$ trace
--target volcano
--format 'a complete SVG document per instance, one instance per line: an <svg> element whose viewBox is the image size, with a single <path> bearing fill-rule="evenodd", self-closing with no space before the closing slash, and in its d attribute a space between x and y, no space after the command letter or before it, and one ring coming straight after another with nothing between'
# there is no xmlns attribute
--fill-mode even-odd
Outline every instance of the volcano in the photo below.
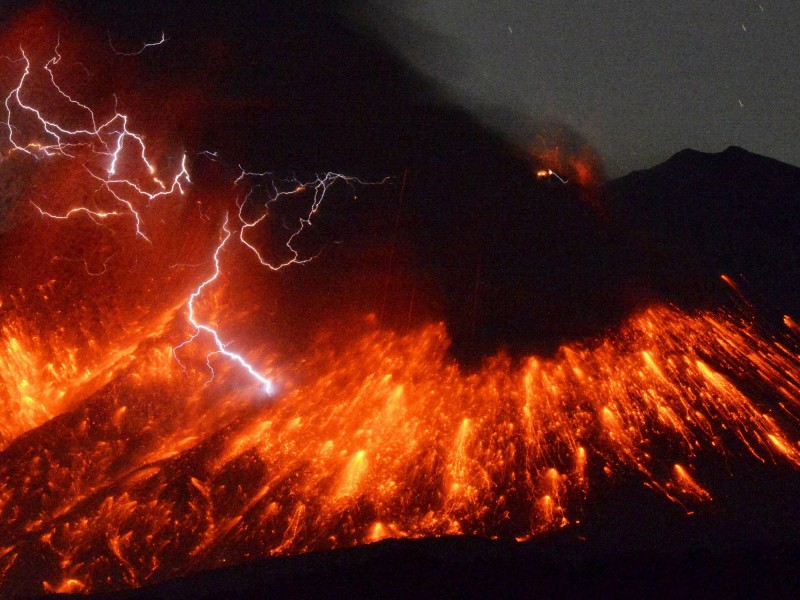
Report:
<svg viewBox="0 0 800 600"><path fill-rule="evenodd" d="M733 148L716 155L685 151L653 169L607 183L609 237L641 261L620 261L620 279L643 290L629 316L598 339L564 343L551 357L495 355L464 374L450 356L445 324L394 333L367 317L356 340L331 337L294 368L294 385L272 403L254 405L232 371L223 369L215 386L203 385L204 374L185 376L171 361L159 334L140 343L134 360L60 414L10 440L0 454L7 521L5 588L10 594L35 594L42 582L53 592L136 586L229 564L248 563L126 593L124 597L261 597L265 592L300 597L358 592L381 595L456 593L487 595L499 587L514 596L540 591L560 595L657 593L661 584L690 592L701 586L711 595L746 590L785 594L798 582L785 574L799 552L790 524L800 515L800 460L793 421L799 382L796 324L787 313L784 334L766 317L756 317L738 285L733 289L712 274L724 269L732 282L765 282L757 297L775 309L797 300L788 287L773 287L774 263L740 262L759 252L765 238L732 232L750 227L754 210L768 223L796 197L788 185L799 169ZM790 273L797 239L775 227L769 244L787 251L781 263ZM759 205L725 202L731 193L747 197L749 187L777 200ZM694 184L669 206L654 199L688 181ZM727 167L736 170L744 184L732 187ZM253 561L266 556L299 553L304 556ZM766 170L778 170L780 178L758 178ZM349 442L338 436L347 427Z"/></svg>
<svg viewBox="0 0 800 600"><path fill-rule="evenodd" d="M48 9L27 13L3 32L4 133L0 169L4 191L0 291L0 592L11 597L80 592L117 597L306 595L343 593L403 596L448 593L638 594L663 583L688 594L707 583L710 595L746 589L772 596L790 589L797 546L792 527L800 513L800 387L797 205L800 169L734 147L715 155L685 150L661 165L602 184L600 161L578 135L568 133L575 156L549 156L506 140L439 95L427 80L359 30L304 6L247 19L219 18L216 44L196 35L200 21L169 14L178 44L159 34L150 46L96 37L121 9L113 2L105 11L80 13L82 29ZM536 178L555 159L563 170L557 180ZM270 36L252 37L253 24L269 23Z"/></svg>

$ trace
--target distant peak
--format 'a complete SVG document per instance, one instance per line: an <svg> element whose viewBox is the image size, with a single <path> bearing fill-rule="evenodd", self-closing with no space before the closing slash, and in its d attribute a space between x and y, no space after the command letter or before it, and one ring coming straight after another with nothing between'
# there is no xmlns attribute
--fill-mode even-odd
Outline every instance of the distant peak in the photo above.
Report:
<svg viewBox="0 0 800 600"><path fill-rule="evenodd" d="M650 176L665 177L712 177L724 176L748 177L754 180L785 178L800 179L800 168L782 162L778 160L753 153L739 146L732 145L719 152L704 152L689 148L681 150L662 163L641 171L636 171L619 179L624 180L630 176L637 180Z"/></svg>
<svg viewBox="0 0 800 600"><path fill-rule="evenodd" d="M656 165L653 169L661 171L665 170L669 171L675 169L712 169L716 171L720 169L757 170L792 167L774 159L753 153L739 146L732 145L719 152L703 152L692 149L685 149L678 152L660 165Z"/></svg>
<svg viewBox="0 0 800 600"><path fill-rule="evenodd" d="M700 159L718 157L740 157L753 155L750 152L739 146L732 145L720 152L705 152L689 148L683 149L672 156L665 162L681 161L689 159L695 160Z"/></svg>
<svg viewBox="0 0 800 600"><path fill-rule="evenodd" d="M752 154L745 149L739 146L731 145L726 148L721 154L728 155L735 155L744 156Z"/></svg>

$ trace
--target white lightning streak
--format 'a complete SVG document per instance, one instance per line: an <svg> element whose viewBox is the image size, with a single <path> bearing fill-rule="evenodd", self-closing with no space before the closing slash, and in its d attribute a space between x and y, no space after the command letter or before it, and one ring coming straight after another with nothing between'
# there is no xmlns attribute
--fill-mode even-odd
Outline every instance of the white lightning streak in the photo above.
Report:
<svg viewBox="0 0 800 600"><path fill-rule="evenodd" d="M108 160L104 176L98 175L88 166L84 165L86 169L116 201L125 206L126 211L93 211L84 207L72 209L61 215L56 215L37 208L41 214L55 218L65 218L78 213L92 213L94 218L103 219L128 213L135 219L136 235L149 242L149 238L144 234L142 219L131 198L124 194L123 190L130 192L148 204L154 200L177 193L185 194L184 185L191 183L186 161L186 154L182 158L180 169L168 186L156 174L156 168L148 157L146 144L143 136L129 129L128 116L115 110L115 114L99 125L95 113L87 105L69 95L57 81L53 68L61 62L60 38L55 47L53 55L42 68L47 72L50 85L65 101L81 110L91 123L91 127L69 128L46 117L42 109L38 108L25 99L25 92L34 69L24 49L20 48L21 58L17 60L24 65L19 81L6 97L4 103L6 115L5 122L7 138L12 150L22 152L37 159L59 155L75 158L70 149L86 146L92 153ZM151 185L146 189L141 183L117 176L118 165L124 151L130 143L137 147L139 160L151 177ZM31 115L39 125L44 135L44 141L31 140L26 143L18 141L19 129L15 124L14 118L19 112Z"/></svg>
<svg viewBox="0 0 800 600"><path fill-rule="evenodd" d="M162 45L169 39L166 37L163 31L161 35L161 39L155 42L143 43L142 47L138 51L132 52L123 52L116 49L113 44L111 38L110 31L108 34L108 39L109 45L114 52L119 55L124 56L137 56L141 54L149 48Z"/></svg>
<svg viewBox="0 0 800 600"><path fill-rule="evenodd" d="M312 218L318 211L330 187L337 182L341 181L350 185L354 183L361 185L379 185L385 183L389 178L385 178L379 182L366 182L354 177L328 172L323 176L317 175L315 180L307 183L303 183L296 179L286 181L295 185L291 190L280 191L273 185L273 195L264 205L264 211L256 220L248 221L243 217L243 210L253 190L247 196L243 202L239 204L239 218L243 224L239 231L239 240L255 254L260 264L276 272L292 264L304 264L313 260L317 255L301 259L298 250L292 245L296 238L302 234L304 230L312 225ZM303 193L308 190L313 190L313 197L311 207L307 215L299 219L297 228L293 231L285 245L291 256L286 260L276 264L265 259L259 250L245 238L246 230L256 227L269 216L269 206L281 198ZM234 183L240 182L246 176L262 177L271 173L254 173L243 171Z"/></svg>
<svg viewBox="0 0 800 600"><path fill-rule="evenodd" d="M98 224L107 219L127 216L134 219L136 235L149 242L137 204L142 203L147 209L154 200L185 192L184 186L191 183L186 154L182 156L180 169L167 186L157 175L155 167L148 157L148 150L143 136L130 130L128 126L129 117L115 108L114 115L100 123L91 108L68 94L57 81L54 69L62 61L59 39L52 56L41 69L47 73L46 80L59 97L85 115L91 126L71 128L52 120L39 108L27 99L29 82L34 76L34 69L24 49L20 48L21 58L15 61L23 64L22 73L16 85L5 98L7 139L12 151L19 151L37 159L59 155L73 159L77 158L70 150L81 147L102 158L106 166L101 170L88 164L81 165L124 210L101 210L78 205L59 215L30 202L41 216L58 220L66 220L77 215L85 215ZM274 382L259 373L243 356L231 351L215 329L198 317L196 302L222 275L221 256L228 244L238 242L253 252L260 264L275 272L293 264L305 264L316 256L302 257L293 244L302 233L312 226L312 221L331 186L340 181L348 185L377 185L385 183L388 177L379 182L366 182L354 177L328 172L307 183L294 178L280 182L290 187L282 190L270 173L247 172L242 168L234 186L246 178L270 176L271 193L260 215L252 221L244 218L244 207L251 199L252 189L238 206L237 224L231 225L228 213L220 231L220 241L213 253L214 271L191 294L186 302L188 321L195 330L190 338L173 348L173 357L183 367L177 353L205 333L213 342L213 349L205 359L214 380L213 356L221 355L241 366L260 386L268 396L274 393ZM309 212L299 219L285 245L291 257L276 264L268 261L254 244L246 238L247 231L264 222L270 215L270 206L279 199L313 192ZM132 145L140 166L145 168L151 177L148 186L118 174L123 153ZM22 129L14 119L21 114L28 114L38 124L40 140L33 134L27 142L22 141ZM140 51L133 53L114 52L128 56L139 54L149 47L163 44L167 38L163 33L160 41L144 45ZM84 260L89 275L105 273L110 256L103 264L102 273L92 273ZM202 154L212 160L218 159L216 153L208 152Z"/></svg>
<svg viewBox="0 0 800 600"><path fill-rule="evenodd" d="M271 396L274 390L273 382L259 374L241 355L227 350L226 345L220 338L217 332L213 328L198 321L196 316L194 303L201 295L204 289L218 279L221 272L220 261L220 253L231 238L232 232L228 227L228 215L226 215L222 228L225 235L215 250L213 257L215 267L212 275L200 284L190 296L187 304L189 321L195 329L195 333L190 338L173 349L173 357L182 365L176 352L193 341L203 332L209 334L213 340L216 350L208 354L206 362L211 372L209 383L214 380L214 370L211 364L211 357L217 354L223 355L242 366L253 378L259 382L264 393Z"/></svg>

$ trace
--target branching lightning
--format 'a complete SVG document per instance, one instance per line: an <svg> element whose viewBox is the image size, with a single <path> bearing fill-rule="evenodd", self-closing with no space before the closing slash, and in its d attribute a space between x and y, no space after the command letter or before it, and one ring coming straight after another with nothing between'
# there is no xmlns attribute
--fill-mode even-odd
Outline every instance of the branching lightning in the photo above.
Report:
<svg viewBox="0 0 800 600"><path fill-rule="evenodd" d="M117 210L101 210L84 206L73 207L62 213L56 213L30 202L42 217L63 220L82 214L98 224L108 219L128 216L134 220L136 236L153 243L144 231L144 221L138 205L143 204L146 209L155 200L185 193L185 185L191 183L186 154L182 158L180 168L167 185L158 175L155 166L149 158L144 136L129 129L129 117L115 108L114 115L100 123L92 109L67 93L57 81L54 68L61 62L58 42L52 56L41 69L47 73L46 80L59 97L80 111L91 125L83 128L70 128L47 117L44 110L35 106L27 99L26 90L35 70L24 49L20 48L21 57L15 61L23 65L23 71L16 85L5 98L5 124L10 152L21 152L37 159L61 155L75 160L77 148L88 149L91 155L100 156L105 161L104 172L89 164L82 165L86 171L123 209ZM238 364L271 396L274 391L274 383L264 376L241 355L228 349L229 344L222 340L217 330L198 316L196 303L207 289L220 279L222 273L221 256L228 243L239 242L253 253L261 265L275 272L294 264L304 264L314 259L316 255L304 257L293 244L302 233L312 226L312 218L318 211L330 187L338 182L354 185L377 185L386 181L366 182L357 178L329 172L305 183L296 178L278 180L269 173L249 172L242 168L234 186L249 178L269 177L270 196L258 217L248 220L244 215L244 207L252 200L253 188L238 204L237 223L231 223L230 214L226 216L220 232L220 240L213 253L214 272L194 289L186 301L187 319L195 331L190 338L173 348L173 356L183 368L177 352L204 334L211 338L213 349L205 359L214 380L213 358L219 354ZM247 238L247 232L263 223L269 216L270 205L284 198L299 196L309 192L313 194L308 214L300 218L285 244L290 258L277 262L270 262L253 242ZM128 157L128 147L133 147L135 158L149 175L147 185L123 176L119 172L123 155ZM28 114L38 126L40 138L22 142L22 126L17 124L16 117ZM124 53L112 48L116 53L128 56L139 54L149 47L161 45L168 39L163 34L160 41L144 45L137 53ZM204 152L212 161L217 159L216 153Z"/></svg>
<svg viewBox="0 0 800 600"><path fill-rule="evenodd" d="M125 207L125 211L101 211L83 207L78 207L57 215L36 207L42 215L55 218L66 218L78 214L88 214L91 218L100 220L128 214L135 219L137 237L150 241L143 229L142 218L134 203L134 199L127 197L122 190L129 191L148 204L158 198L170 196L177 192L184 195L184 186L191 182L186 163L186 155L182 159L180 169L168 186L157 176L155 167L147 154L147 147L143 136L128 128L129 117L118 110L110 118L98 125L98 120L92 109L67 93L57 82L53 68L60 63L59 43L55 46L54 54L41 69L47 72L47 79L59 96L85 114L92 126L81 128L70 128L48 118L42 109L36 107L25 98L26 86L33 75L33 67L24 49L20 48L21 58L17 60L25 65L16 85L5 98L5 127L11 152L21 152L38 159L60 155L77 159L73 151L79 148L88 149L92 155L101 156L106 162L105 175L100 175L89 164L84 167L116 201ZM151 177L149 187L127 178L120 178L117 173L119 163L127 147L133 145L136 149L135 155ZM28 114L38 125L43 138L23 142L19 140L21 128L14 119L21 114Z"/></svg>
<svg viewBox="0 0 800 600"><path fill-rule="evenodd" d="M220 337L218 332L208 324L198 320L194 304L206 288L215 282L221 274L220 255L227 244L232 241L238 241L252 252L260 264L273 271L278 271L291 265L304 264L314 259L318 254L302 257L299 250L292 244L308 228L312 226L312 218L319 210L329 189L336 183L341 181L348 184L373 185L385 183L386 179L379 182L366 182L356 178L330 172L320 175L310 182L304 183L296 178L285 180L276 180L270 172L256 173L241 169L241 173L234 183L239 184L247 177L269 177L270 195L263 207L263 211L256 219L248 220L244 215L244 208L254 195L252 187L242 201L238 202L238 232L230 227L230 217L226 215L221 231L221 240L213 253L214 273L199 285L191 295L187 304L189 321L195 330L194 334L187 340L174 348L173 354L179 362L177 351L196 340L201 333L205 333L212 337L215 350L207 355L206 362L212 374L211 381L214 377L214 372L211 362L213 356L220 354L239 364L243 368L261 385L261 389L270 396L275 391L273 382L259 374L257 370L239 354L230 351ZM290 235L285 245L290 255L288 259L275 263L266 259L256 245L246 239L246 231L264 222L270 215L268 208L280 199L297 196L308 191L313 193L311 205L307 214L300 218L297 226ZM280 184L286 185L288 189L282 189Z"/></svg>
<svg viewBox="0 0 800 600"><path fill-rule="evenodd" d="M330 172L323 175L317 175L315 180L305 183L293 178L282 182L290 187L285 190L279 189L274 179L269 181L273 191L264 205L264 212L254 220L248 221L243 214L243 210L252 194L252 189L243 201L239 203L239 218L242 223L239 233L239 240L255 254L260 264L272 270L277 271L292 264L303 264L315 259L316 255L303 258L293 244L294 240L302 234L304 230L311 226L312 217L317 213L330 187L340 181L350 185L379 185L385 183L389 178L385 178L378 182L366 182L357 178ZM290 258L282 262L274 263L264 258L256 246L246 239L247 230L254 228L263 222L269 215L269 206L283 198L305 193L310 190L314 193L310 209L306 216L299 219L298 225L289 237L286 246L290 253ZM258 173L248 172L242 169L240 176L233 182L237 184L247 177L260 177L271 176L270 172Z"/></svg>
<svg viewBox="0 0 800 600"><path fill-rule="evenodd" d="M232 231L228 226L228 216L226 215L222 228L224 235L213 253L214 269L213 274L199 285L190 296L187 304L189 321L195 329L195 333L190 338L173 349L173 355L180 364L177 352L186 345L193 342L202 332L208 334L212 339L216 349L207 355L206 362L211 372L211 378L208 383L214 379L214 370L210 360L219 353L237 363L248 372L250 376L260 383L262 390L268 395L272 395L274 387L272 381L264 377L248 362L239 354L229 351L216 330L208 325L198 321L195 311L195 302L201 295L206 287L214 283L219 277L221 272L220 259L221 252L232 236Z"/></svg>

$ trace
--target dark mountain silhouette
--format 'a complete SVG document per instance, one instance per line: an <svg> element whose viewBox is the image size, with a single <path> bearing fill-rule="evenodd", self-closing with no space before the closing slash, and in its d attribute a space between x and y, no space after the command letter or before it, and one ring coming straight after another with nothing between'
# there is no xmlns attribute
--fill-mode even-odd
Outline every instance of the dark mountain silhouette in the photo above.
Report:
<svg viewBox="0 0 800 600"><path fill-rule="evenodd" d="M678 153L662 164L647 170L635 172L607 184L613 229L620 240L627 277L640 292L678 302L689 307L705 307L724 300L719 280L721 274L729 275L762 310L775 310L797 315L800 305L800 169L733 146L720 153L704 153L687 149Z"/></svg>
<svg viewBox="0 0 800 600"><path fill-rule="evenodd" d="M279 318L264 324L265 333L297 352L324 327L350 316L374 311L385 325L402 329L428 319L444 319L453 338L453 353L469 364L503 347L516 354L551 351L565 340L595 336L647 302L668 300L690 310L728 302L729 293L718 277L723 273L746 279L746 292L768 309L797 315L800 308L800 209L800 169L734 147L716 155L684 150L663 164L607 183L595 192L601 210L585 200L585 188L536 180L535 169L545 166L444 100L434 87L384 47L335 15L335 7L300 3L289 9L267 3L260 8L186 6L181 8L109 2L99 12L74 3L77 16L134 43L166 28L174 41L164 47L165 60L146 55L148 73L168 86L172 80L194 81L205 90L200 119L185 134L191 151L213 150L252 169L291 173L333 170L372 180L393 176L391 185L360 190L358 204L337 196L316 224L322 253L315 263L276 276ZM797 584L796 565L799 549L791 537L800 513L797 474L760 475L754 469L748 485L728 486L711 514L688 519L682 510L637 486L595 490L587 526L519 545L466 538L385 542L362 548L276 560L204 574L153 588L104 596L110 598L376 596L545 596L738 595L787 596ZM723 467L711 480L725 481Z"/></svg>

